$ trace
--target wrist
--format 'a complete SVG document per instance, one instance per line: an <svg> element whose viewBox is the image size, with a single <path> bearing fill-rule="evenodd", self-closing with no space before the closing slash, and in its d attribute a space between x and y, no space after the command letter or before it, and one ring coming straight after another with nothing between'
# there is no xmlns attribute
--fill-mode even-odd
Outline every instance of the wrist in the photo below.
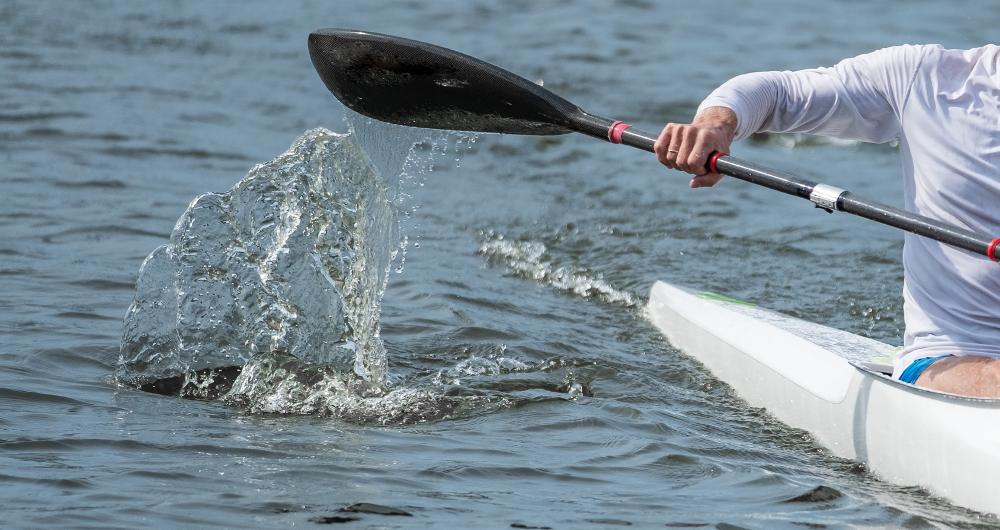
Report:
<svg viewBox="0 0 1000 530"><path fill-rule="evenodd" d="M715 129L721 132L730 140L735 136L738 124L738 120L737 116L733 110L727 107L718 106L714 106L703 109L692 121L693 125Z"/></svg>

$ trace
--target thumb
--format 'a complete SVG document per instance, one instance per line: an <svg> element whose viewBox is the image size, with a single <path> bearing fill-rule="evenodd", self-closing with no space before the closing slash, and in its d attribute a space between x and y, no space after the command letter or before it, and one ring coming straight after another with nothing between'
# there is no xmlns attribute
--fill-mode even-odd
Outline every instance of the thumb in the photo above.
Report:
<svg viewBox="0 0 1000 530"><path fill-rule="evenodd" d="M722 175L718 173L707 173L705 174L696 176L692 178L689 184L690 188L712 187L722 179Z"/></svg>

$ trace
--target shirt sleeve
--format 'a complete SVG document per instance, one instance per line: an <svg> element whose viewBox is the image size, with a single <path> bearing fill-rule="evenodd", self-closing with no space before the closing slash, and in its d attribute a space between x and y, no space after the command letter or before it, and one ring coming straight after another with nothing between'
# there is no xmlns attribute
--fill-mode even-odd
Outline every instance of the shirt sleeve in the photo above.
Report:
<svg viewBox="0 0 1000 530"><path fill-rule="evenodd" d="M738 118L736 140L743 139L756 132L797 132L879 143L890 141L898 137L900 132L900 116L916 72L929 47L908 45L887 48L841 61L836 66L796 71L777 71L746 74L731 79L711 93L699 106L698 113L707 107L720 106L732 109Z"/></svg>

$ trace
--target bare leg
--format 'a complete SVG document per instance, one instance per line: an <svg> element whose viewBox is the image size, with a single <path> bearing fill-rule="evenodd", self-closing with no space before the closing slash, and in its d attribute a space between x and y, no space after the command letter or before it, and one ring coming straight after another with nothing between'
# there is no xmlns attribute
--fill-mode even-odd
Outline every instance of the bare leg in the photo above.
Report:
<svg viewBox="0 0 1000 530"><path fill-rule="evenodd" d="M921 387L939 391L975 397L1000 398L1000 359L976 356L955 356L941 359L933 363L920 375L915 384Z"/></svg>

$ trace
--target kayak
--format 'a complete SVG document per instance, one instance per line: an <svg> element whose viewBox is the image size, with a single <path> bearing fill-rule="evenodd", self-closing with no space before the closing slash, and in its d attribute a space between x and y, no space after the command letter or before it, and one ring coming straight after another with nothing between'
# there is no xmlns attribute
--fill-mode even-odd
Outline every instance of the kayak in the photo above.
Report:
<svg viewBox="0 0 1000 530"><path fill-rule="evenodd" d="M704 364L714 375L731 386L748 404L763 408L785 424L809 432L817 442L837 456L863 462L879 479L905 486L919 486L958 505L1000 516L1000 399L973 398L928 390L892 379L890 363L896 347L841 330L801 320L714 293L697 293L662 282L654 283L645 314L673 346Z"/></svg>

